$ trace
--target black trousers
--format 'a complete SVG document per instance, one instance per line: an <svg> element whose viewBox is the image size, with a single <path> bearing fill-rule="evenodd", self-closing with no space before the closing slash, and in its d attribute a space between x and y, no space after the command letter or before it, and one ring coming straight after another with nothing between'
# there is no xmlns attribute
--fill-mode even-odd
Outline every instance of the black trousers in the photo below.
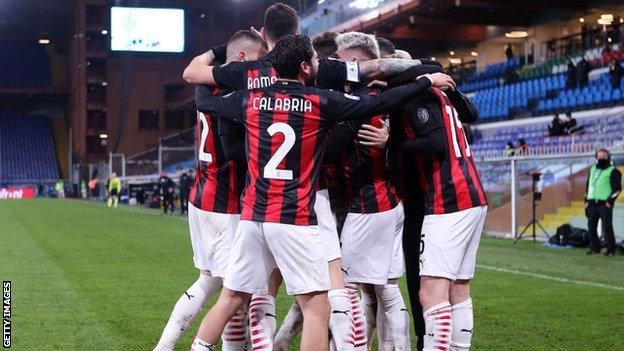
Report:
<svg viewBox="0 0 624 351"><path fill-rule="evenodd" d="M168 208L170 208L171 213L174 213L174 199L172 194L168 194L163 196L163 204L162 202L163 209L165 214L167 214Z"/></svg>
<svg viewBox="0 0 624 351"><path fill-rule="evenodd" d="M190 192L181 190L180 193L180 200L181 212L182 214L186 212L188 212L188 198L189 193Z"/></svg>
<svg viewBox="0 0 624 351"><path fill-rule="evenodd" d="M615 252L616 246L612 220L613 216L613 208L608 208L605 201L589 201L586 213L588 220L588 226L590 238L590 250L599 251L601 247L597 232L598 221L602 219L602 232L607 242L607 252Z"/></svg>
<svg viewBox="0 0 624 351"><path fill-rule="evenodd" d="M404 208L405 210L403 236L403 246L405 261L406 275L406 279L411 306L413 322L416 336L418 337L417 346L417 350L421 351L423 348L423 340L425 332L425 325L423 315L423 309L419 299L420 281L419 271L420 267L421 239L421 232L424 215L424 209L420 206L409 205L409 201L404 201Z"/></svg>

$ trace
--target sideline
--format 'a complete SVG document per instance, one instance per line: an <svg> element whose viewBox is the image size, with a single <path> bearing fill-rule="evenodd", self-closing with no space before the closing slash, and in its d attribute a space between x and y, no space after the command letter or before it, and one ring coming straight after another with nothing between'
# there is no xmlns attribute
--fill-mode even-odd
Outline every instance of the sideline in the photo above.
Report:
<svg viewBox="0 0 624 351"><path fill-rule="evenodd" d="M624 291L624 287L610 285L588 281L575 280L553 276L535 273L521 271L505 268L493 266L477 264L476 266L479 268L494 271L513 274L526 276L548 280L557 282L566 283L596 287L614 290L619 291Z"/></svg>

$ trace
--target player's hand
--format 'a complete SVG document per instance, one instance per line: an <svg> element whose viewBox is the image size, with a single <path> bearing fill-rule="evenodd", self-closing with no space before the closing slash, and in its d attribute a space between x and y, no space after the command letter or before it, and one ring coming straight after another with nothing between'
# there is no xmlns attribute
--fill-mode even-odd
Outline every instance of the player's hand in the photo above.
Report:
<svg viewBox="0 0 624 351"><path fill-rule="evenodd" d="M610 202L607 202L605 203L606 207L610 209L612 207Z"/></svg>
<svg viewBox="0 0 624 351"><path fill-rule="evenodd" d="M387 141L389 137L389 132L388 127L383 119L382 121L383 126L380 128L367 124L363 124L358 131L358 135L359 143L364 146L368 146L373 147L380 149L385 149Z"/></svg>
<svg viewBox="0 0 624 351"><path fill-rule="evenodd" d="M384 88L388 86L388 83L384 81L378 80L373 80L367 84L367 87L375 87Z"/></svg>
<svg viewBox="0 0 624 351"><path fill-rule="evenodd" d="M431 80L432 84L432 86L440 88L449 88L453 90L455 90L456 86L456 84L451 77L446 74L442 73L434 73L430 74L423 75L425 76Z"/></svg>
<svg viewBox="0 0 624 351"><path fill-rule="evenodd" d="M263 38L261 31L257 30L254 26L251 26L250 29L251 32L255 35L261 38Z"/></svg>

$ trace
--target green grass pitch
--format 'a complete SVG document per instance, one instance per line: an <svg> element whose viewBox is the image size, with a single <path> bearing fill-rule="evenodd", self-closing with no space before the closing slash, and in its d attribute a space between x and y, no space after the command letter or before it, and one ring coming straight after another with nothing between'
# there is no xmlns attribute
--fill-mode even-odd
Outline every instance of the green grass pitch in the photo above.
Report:
<svg viewBox="0 0 624 351"><path fill-rule="evenodd" d="M196 278L186 220L162 216L156 211L124 207L110 210L100 205L81 201L44 199L42 200L0 201L0 279L12 281L12 350L150 350L155 344L174 304L180 295ZM473 285L476 324L472 350L624 350L624 258L589 257L581 250L550 250L530 242L521 242L514 246L512 241L485 238L480 248L477 273ZM278 315L282 318L292 302L282 291L278 298ZM197 321L179 343L177 350L187 350L197 327Z"/></svg>

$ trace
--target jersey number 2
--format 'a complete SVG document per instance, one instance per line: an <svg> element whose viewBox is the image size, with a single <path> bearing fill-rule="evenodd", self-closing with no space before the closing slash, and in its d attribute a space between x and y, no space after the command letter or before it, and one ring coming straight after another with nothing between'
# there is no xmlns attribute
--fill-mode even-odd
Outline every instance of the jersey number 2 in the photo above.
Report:
<svg viewBox="0 0 624 351"><path fill-rule="evenodd" d="M462 158L460 147L458 141L457 131L456 127L459 128L464 139L464 143L466 146L465 153L467 157L471 156L470 148L461 122L458 117L456 110L452 106L446 105L445 108L447 115L449 116L451 129L452 140L455 154L457 158Z"/></svg>
<svg viewBox="0 0 624 351"><path fill-rule="evenodd" d="M206 140L209 132L209 125L207 120L204 114L200 112L200 119L202 127L201 138L199 152L199 160L202 161L210 163L212 162L212 156L211 154L204 151L205 147Z"/></svg>
<svg viewBox="0 0 624 351"><path fill-rule="evenodd" d="M294 130L288 124L281 122L277 122L268 127L267 130L270 136L280 133L284 135L284 142L279 147L273 156L269 160L264 168L264 178L272 179L289 180L293 180L293 174L292 170L284 169L277 169L278 166L286 156L293 146L294 146L296 138Z"/></svg>

